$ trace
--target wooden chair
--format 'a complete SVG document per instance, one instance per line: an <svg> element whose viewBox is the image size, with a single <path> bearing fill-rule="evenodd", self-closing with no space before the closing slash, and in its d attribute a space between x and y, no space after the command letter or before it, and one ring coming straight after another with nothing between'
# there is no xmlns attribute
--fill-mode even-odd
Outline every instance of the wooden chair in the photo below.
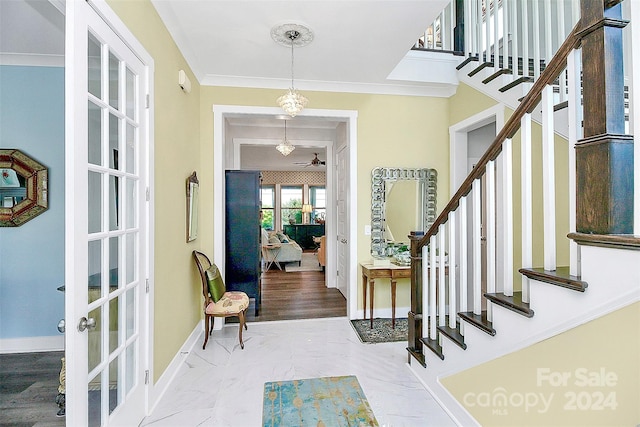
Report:
<svg viewBox="0 0 640 427"><path fill-rule="evenodd" d="M244 349L244 345L242 337L242 330L247 328L246 319L245 315L249 305L249 299L246 293L237 291L226 291L223 280L217 268L204 253L194 250L193 256L201 277L204 300L205 328L205 336L203 346L204 351L209 337L213 330L213 317L239 317L239 342L242 349Z"/></svg>

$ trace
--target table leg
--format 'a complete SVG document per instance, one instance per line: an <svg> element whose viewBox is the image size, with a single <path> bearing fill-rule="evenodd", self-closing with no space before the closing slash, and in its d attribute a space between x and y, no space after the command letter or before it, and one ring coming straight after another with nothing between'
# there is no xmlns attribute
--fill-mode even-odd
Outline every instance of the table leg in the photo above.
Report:
<svg viewBox="0 0 640 427"><path fill-rule="evenodd" d="M366 320L367 297L367 286L368 282L367 277L363 274L362 278L363 292L363 319Z"/></svg>
<svg viewBox="0 0 640 427"><path fill-rule="evenodd" d="M395 318L396 298L396 281L392 279L391 282L391 293L392 313L392 329L395 329Z"/></svg>
<svg viewBox="0 0 640 427"><path fill-rule="evenodd" d="M371 279L369 282L370 303L370 327L372 330L373 326L373 319L374 299L374 289L375 279Z"/></svg>

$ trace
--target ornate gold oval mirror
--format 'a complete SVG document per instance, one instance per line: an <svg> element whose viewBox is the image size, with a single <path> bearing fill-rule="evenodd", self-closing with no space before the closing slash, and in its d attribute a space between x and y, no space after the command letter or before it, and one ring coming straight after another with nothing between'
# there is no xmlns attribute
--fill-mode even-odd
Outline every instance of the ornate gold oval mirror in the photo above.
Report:
<svg viewBox="0 0 640 427"><path fill-rule="evenodd" d="M19 226L37 216L48 209L48 169L38 162L17 149L0 149L0 226L4 227Z"/></svg>

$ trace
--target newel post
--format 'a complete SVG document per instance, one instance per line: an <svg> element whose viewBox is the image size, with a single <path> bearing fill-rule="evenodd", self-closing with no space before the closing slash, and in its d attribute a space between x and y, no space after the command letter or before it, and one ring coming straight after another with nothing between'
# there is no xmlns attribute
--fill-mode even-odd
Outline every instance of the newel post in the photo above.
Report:
<svg viewBox="0 0 640 427"><path fill-rule="evenodd" d="M621 19L621 9L620 0L581 0L582 29L581 36L583 73L584 136L576 145L576 231L580 233L597 234L633 234L633 170L633 136L625 134L623 49L622 30L628 22Z"/></svg>
<svg viewBox="0 0 640 427"><path fill-rule="evenodd" d="M422 366L426 367L425 357L423 353L422 332L423 318L422 295L423 290L422 275L422 248L418 245L424 233L417 235L412 232L409 236L410 242L411 266L411 306L408 315L408 361L410 364L412 355Z"/></svg>

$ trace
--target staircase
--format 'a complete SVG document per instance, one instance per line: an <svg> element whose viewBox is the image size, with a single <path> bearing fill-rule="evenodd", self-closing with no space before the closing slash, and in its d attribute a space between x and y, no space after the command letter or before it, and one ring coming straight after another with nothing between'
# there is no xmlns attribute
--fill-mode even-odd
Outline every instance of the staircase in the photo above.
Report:
<svg viewBox="0 0 640 427"><path fill-rule="evenodd" d="M472 42L470 46L490 46L478 54L467 53L467 59L458 66L460 80L515 109L495 140L424 236L412 238L412 296L409 324L408 355L412 371L461 425L475 425L479 423L441 383L443 378L530 346L640 300L640 236L634 235L633 190L623 183L634 180L632 137L626 134L629 102L622 70L594 66L608 54L607 60L622 63L622 50L594 44L598 31L620 31L625 24L619 17L620 3L614 1L598 12L596 2L590 2L590 16L577 22L548 62L536 55L512 56L498 44ZM566 137L569 165L556 161L558 150L555 134ZM476 15L476 22L497 22L497 18ZM606 152L606 157L598 157L593 145ZM487 24L481 33L491 40ZM520 158L514 158L514 145L520 152ZM540 134L531 130L540 122ZM594 188L606 183L602 193ZM568 193L567 201L557 195Z"/></svg>

